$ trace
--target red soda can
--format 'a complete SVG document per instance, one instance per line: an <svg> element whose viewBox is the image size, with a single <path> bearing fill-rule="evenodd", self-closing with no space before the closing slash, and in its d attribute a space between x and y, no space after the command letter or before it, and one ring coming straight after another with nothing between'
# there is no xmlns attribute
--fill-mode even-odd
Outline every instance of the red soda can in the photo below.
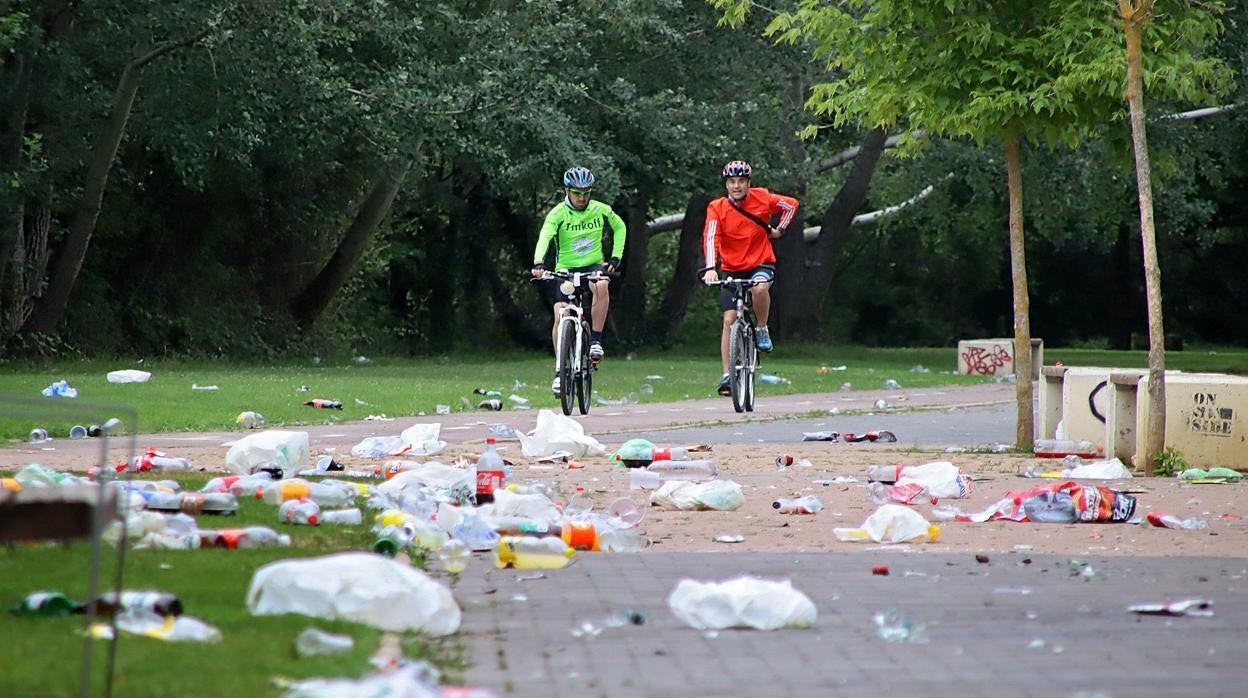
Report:
<svg viewBox="0 0 1248 698"><path fill-rule="evenodd" d="M786 453L779 455L776 459L777 468L782 468L790 466L793 464L794 460L793 455Z"/></svg>

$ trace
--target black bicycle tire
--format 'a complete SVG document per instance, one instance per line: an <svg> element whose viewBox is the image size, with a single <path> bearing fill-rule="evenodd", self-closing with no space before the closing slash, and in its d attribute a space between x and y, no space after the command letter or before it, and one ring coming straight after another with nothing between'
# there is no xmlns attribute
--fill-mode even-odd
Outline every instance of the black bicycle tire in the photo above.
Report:
<svg viewBox="0 0 1248 698"><path fill-rule="evenodd" d="M559 347L561 388L560 401L564 416L571 416L574 401L574 396L572 352L572 346L575 341L575 331L567 331L562 333Z"/></svg>
<svg viewBox="0 0 1248 698"><path fill-rule="evenodd" d="M752 326L746 325L745 350L749 359L746 365L743 381L745 388L745 412L754 412L756 392L755 387L755 380L759 363L758 358L759 353L755 344L754 332Z"/></svg>
<svg viewBox="0 0 1248 698"><path fill-rule="evenodd" d="M741 379L744 371L742 367L744 363L742 353L745 349L744 343L744 323L740 321L735 321L730 329L728 358L729 366L730 393L734 410L738 413L744 412L744 398Z"/></svg>
<svg viewBox="0 0 1248 698"><path fill-rule="evenodd" d="M587 343L583 343L581 355L578 362L578 376L576 380L576 387L578 410L581 415L587 415L591 406L593 368L589 355ZM581 328L585 336L589 336L589 327L584 323Z"/></svg>

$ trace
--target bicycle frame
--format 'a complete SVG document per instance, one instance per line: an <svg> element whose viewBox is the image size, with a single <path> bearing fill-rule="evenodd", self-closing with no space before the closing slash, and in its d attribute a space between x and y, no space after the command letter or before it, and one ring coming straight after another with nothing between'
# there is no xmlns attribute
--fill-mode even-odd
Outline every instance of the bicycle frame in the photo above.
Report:
<svg viewBox="0 0 1248 698"><path fill-rule="evenodd" d="M754 279L737 279L729 277L713 285L731 286L735 302L737 316L729 329L729 344L728 355L731 393L734 409L738 412L754 411L755 376L759 367L758 353L755 343L756 318L752 306L751 288L760 283Z"/></svg>
<svg viewBox="0 0 1248 698"><path fill-rule="evenodd" d="M592 304L591 290L585 282L599 280L607 277L599 272L557 272L547 272L545 278L563 279L574 287L570 299L563 304L557 326L555 371L561 382L560 402L565 415L571 415L574 398L581 414L587 414L590 408L593 374L596 370L596 364L590 360L588 351L586 306Z"/></svg>

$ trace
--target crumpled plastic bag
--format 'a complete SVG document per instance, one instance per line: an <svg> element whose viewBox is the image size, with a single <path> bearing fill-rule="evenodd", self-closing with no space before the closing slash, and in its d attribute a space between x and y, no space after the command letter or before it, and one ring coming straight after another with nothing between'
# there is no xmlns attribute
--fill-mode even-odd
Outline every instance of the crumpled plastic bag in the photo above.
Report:
<svg viewBox="0 0 1248 698"><path fill-rule="evenodd" d="M736 482L729 480L714 480L702 483L680 480L671 480L664 483L661 487L650 494L650 504L682 510L707 509L730 511L738 509L745 501L741 486Z"/></svg>
<svg viewBox="0 0 1248 698"><path fill-rule="evenodd" d="M668 606L681 621L696 629L720 629L734 627L747 627L762 630L771 630L787 627L810 627L817 619L817 611L812 601L802 592L793 588L789 580L767 580L746 576L723 582L698 582L691 579L682 579L668 597Z"/></svg>
<svg viewBox="0 0 1248 698"><path fill-rule="evenodd" d="M1134 476L1117 457L1109 460L1098 460L1087 463L1062 471L1062 476L1067 478L1082 479L1129 479Z"/></svg>
<svg viewBox="0 0 1248 698"><path fill-rule="evenodd" d="M1082 486L1072 481L1041 485L1025 490L1007 492L1004 497L980 512L968 516L969 520L978 523L990 520L1010 520L1024 523L1030 520L1022 503L1050 492L1065 492L1070 498L1078 515L1076 522L1101 522L1124 523L1130 521L1135 512L1137 501L1135 496L1106 487L1096 486Z"/></svg>
<svg viewBox="0 0 1248 698"><path fill-rule="evenodd" d="M436 493L443 493L455 499L465 497L470 493L475 495L476 481L473 471L443 464L436 461L428 461L410 469L401 471L388 480L376 486L376 490L387 495L396 496L405 491L425 489L432 490Z"/></svg>
<svg viewBox="0 0 1248 698"><path fill-rule="evenodd" d="M489 514L493 517L519 517L533 519L538 521L557 522L562 518L560 511L556 505L545 495L535 493L529 494L518 494L505 489L495 489L494 498Z"/></svg>
<svg viewBox="0 0 1248 698"><path fill-rule="evenodd" d="M949 461L937 461L925 464L903 467L899 473L896 486L903 487L911 483L921 485L928 496L942 499L967 497L973 489L970 479Z"/></svg>
<svg viewBox="0 0 1248 698"><path fill-rule="evenodd" d="M517 436L521 443L523 455L530 458L536 458L550 455L559 451L567 451L573 457L599 456L606 454L606 448L594 438L585 434L583 426L570 417L559 415L550 410L543 409L539 411L534 430L528 434L517 432Z"/></svg>
<svg viewBox="0 0 1248 698"><path fill-rule="evenodd" d="M360 457L417 456L431 456L445 449L447 442L438 439L441 423L431 423L429 424L416 424L404 430L397 436L380 436L368 437L352 447L352 455Z"/></svg>
<svg viewBox="0 0 1248 698"><path fill-rule="evenodd" d="M106 376L109 383L115 383L119 384L130 383L138 383L147 382L151 376L150 372L133 369L111 371Z"/></svg>
<svg viewBox="0 0 1248 698"><path fill-rule="evenodd" d="M441 689L424 682L425 668L419 664L401 666L393 671L379 673L359 678L316 678L297 680L282 694L283 698L356 698L360 696L385 696L389 698L437 698L442 695Z"/></svg>
<svg viewBox="0 0 1248 698"><path fill-rule="evenodd" d="M936 540L940 531L939 527L929 524L923 516L909 507L898 504L884 504L869 516L859 528L834 528L833 532L839 541L851 542L871 540L880 543L900 543L913 541Z"/></svg>
<svg viewBox="0 0 1248 698"><path fill-rule="evenodd" d="M221 632L215 627L195 617L184 615L166 617L144 609L131 609L119 613L115 619L117 628L123 632L164 641L177 642L191 641L200 642L219 642L222 638ZM108 623L95 623L86 631L95 639L112 639L112 629Z"/></svg>
<svg viewBox="0 0 1248 698"><path fill-rule="evenodd" d="M76 398L78 395L78 390L72 387L64 379L51 384L41 391L44 397L59 397Z"/></svg>
<svg viewBox="0 0 1248 698"><path fill-rule="evenodd" d="M233 444L226 455L226 466L237 475L246 475L264 468L280 468L286 477L292 477L307 465L309 458L309 438L307 432L297 431L267 430L243 437Z"/></svg>
<svg viewBox="0 0 1248 698"><path fill-rule="evenodd" d="M294 613L325 619L348 620L391 631L421 630L435 636L454 634L460 625L461 612L449 589L409 565L373 553L348 552L313 558L276 561L262 566L253 575L247 595L247 605L252 615L272 615Z"/></svg>

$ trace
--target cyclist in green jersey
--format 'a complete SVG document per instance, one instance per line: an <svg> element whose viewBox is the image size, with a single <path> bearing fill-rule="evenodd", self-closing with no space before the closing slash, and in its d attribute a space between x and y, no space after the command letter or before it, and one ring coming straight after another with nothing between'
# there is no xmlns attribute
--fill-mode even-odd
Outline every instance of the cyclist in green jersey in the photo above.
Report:
<svg viewBox="0 0 1248 698"><path fill-rule="evenodd" d="M626 238L626 227L623 220L606 204L590 198L597 177L587 168L575 166L565 172L562 180L565 198L548 213L541 229L534 254L532 272L533 277L541 277L546 270L544 259L553 239L556 243L555 269L576 272L615 271L619 268ZM609 303L608 280L590 283L592 294L590 359L596 362L603 358L602 333L607 318ZM560 291L558 280L550 280L546 285L547 294L553 304L554 322L552 329L552 343L557 351L558 322L569 297ZM610 258L604 260L603 235L608 224L612 231L612 252ZM556 375L552 384L552 392L561 395L560 377Z"/></svg>

